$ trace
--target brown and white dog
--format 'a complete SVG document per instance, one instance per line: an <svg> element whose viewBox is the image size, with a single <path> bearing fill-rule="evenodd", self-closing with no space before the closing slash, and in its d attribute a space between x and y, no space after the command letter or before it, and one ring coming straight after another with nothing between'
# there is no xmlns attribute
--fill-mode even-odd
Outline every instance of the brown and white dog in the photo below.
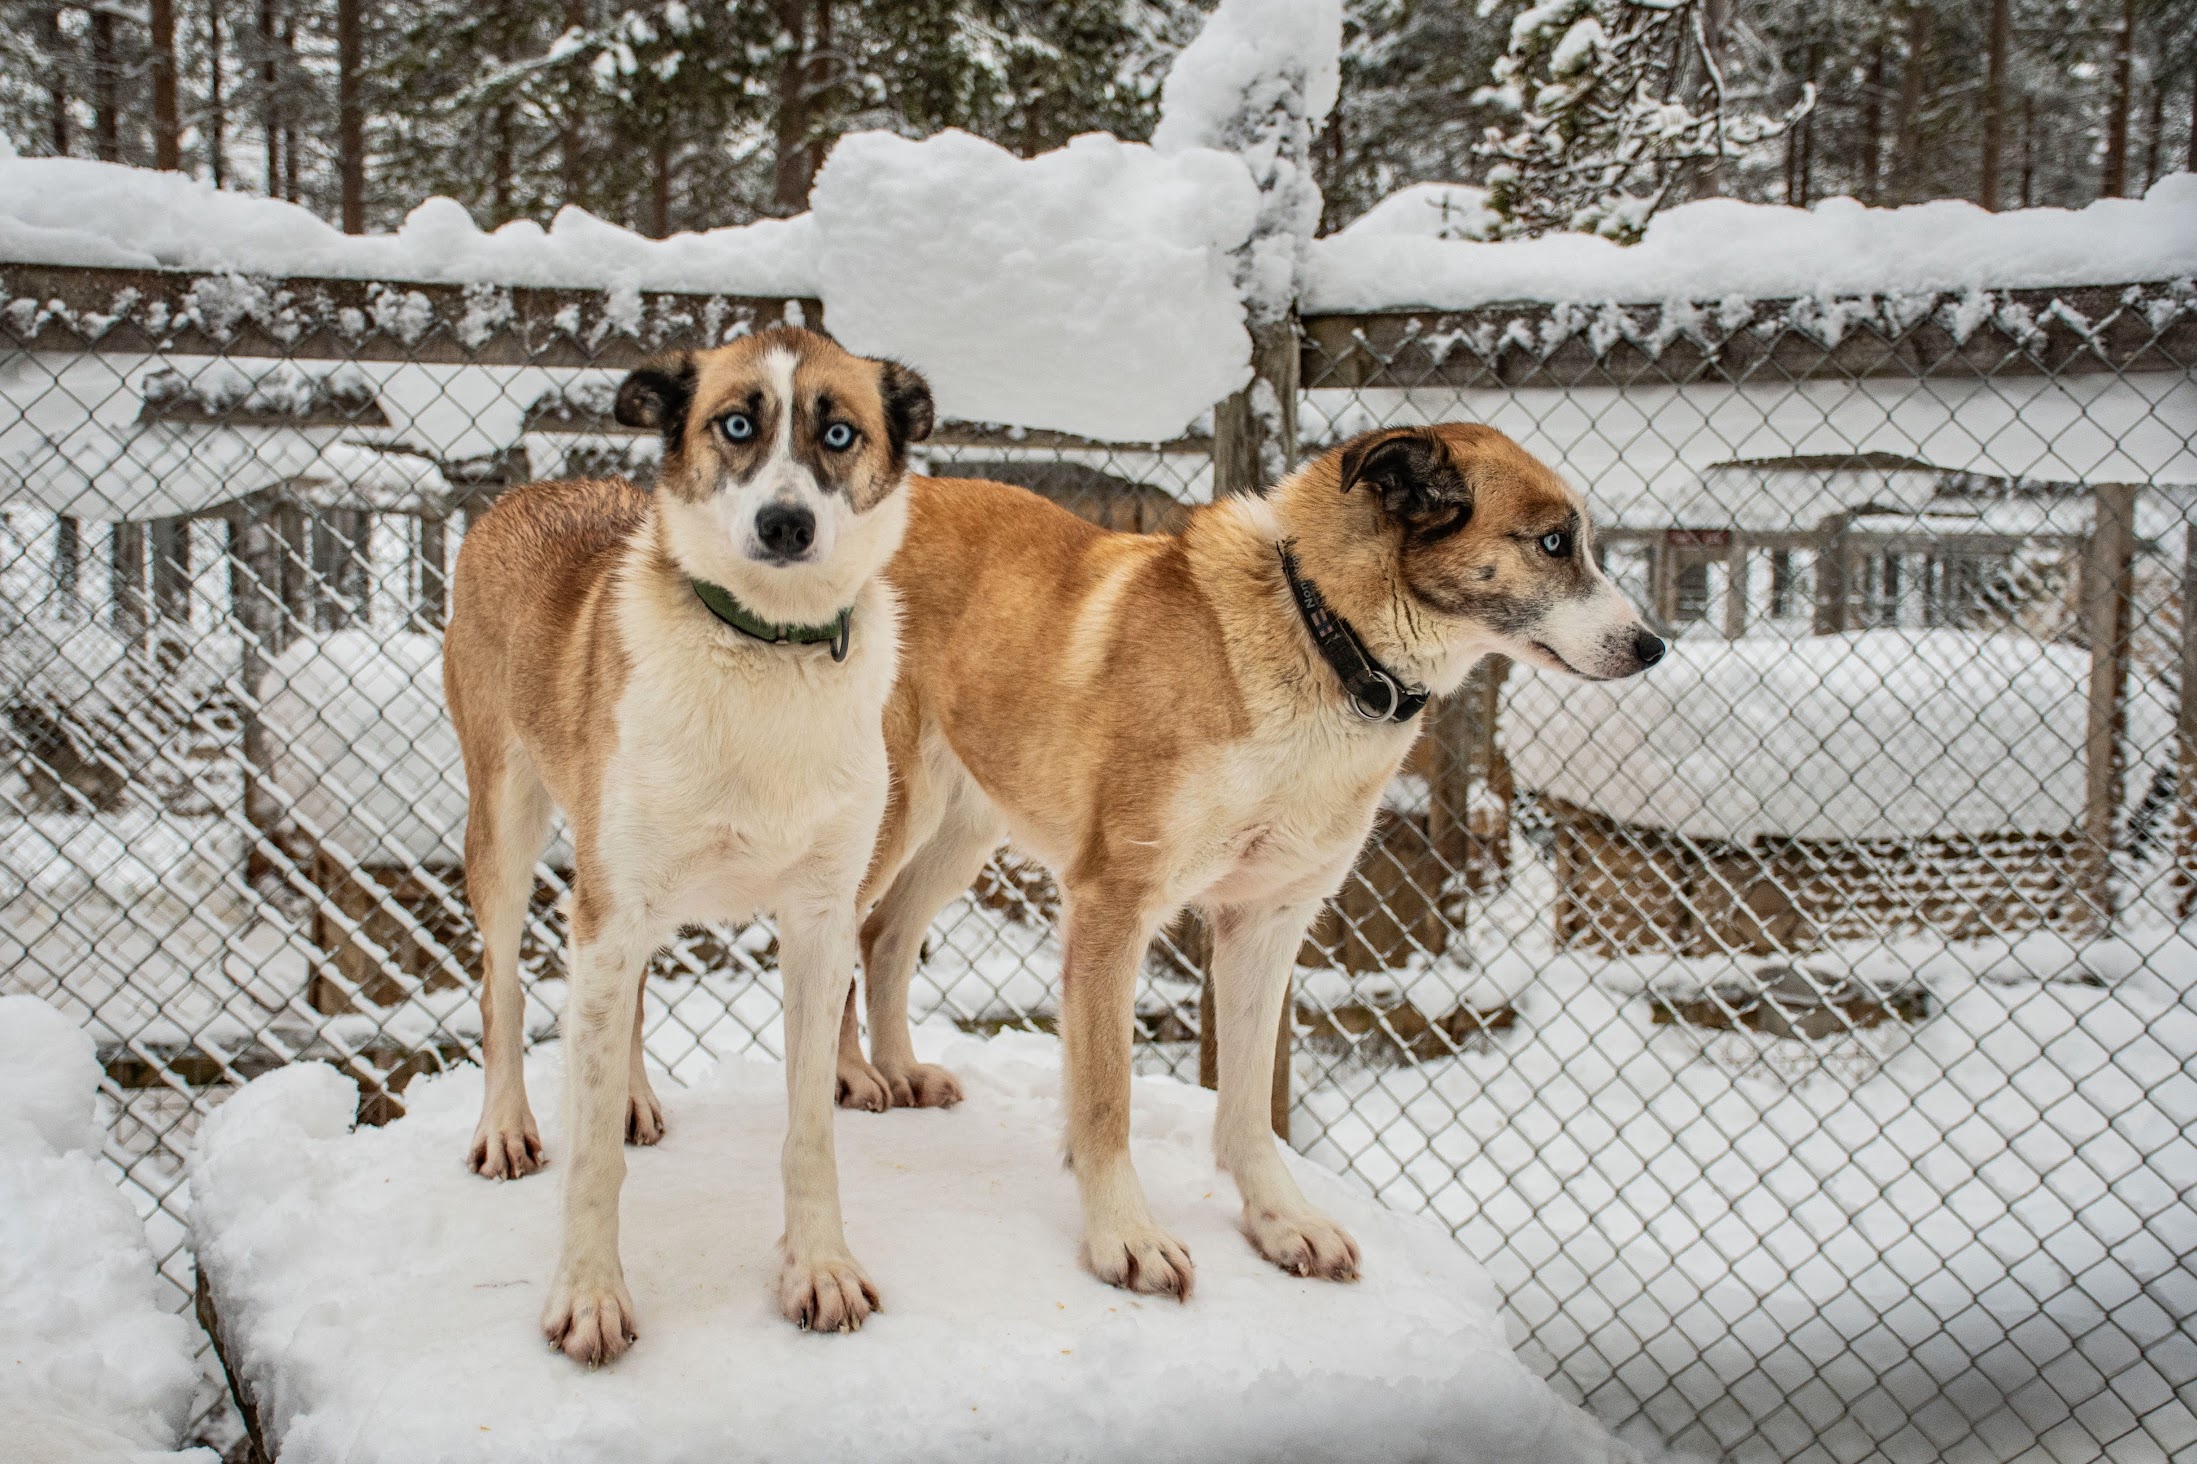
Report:
<svg viewBox="0 0 2197 1464"><path fill-rule="evenodd" d="M1366 434L1319 458L1268 493L1200 507L1179 537L1108 533L1023 490L974 481L913 479L908 536L888 572L902 603L902 673L886 716L895 783L864 897L875 904L861 931L872 1054L864 1062L850 1002L840 1037L840 1101L855 1107L950 1104L960 1093L949 1072L916 1062L907 1027L907 990L925 932L938 910L969 884L1004 835L1051 867L1064 893L1063 1015L1069 1156L1082 1197L1085 1260L1101 1279L1139 1291L1189 1296L1192 1259L1154 1220L1129 1159L1132 988L1154 932L1188 904L1210 925L1221 1066L1216 1152L1242 1193L1244 1230L1261 1255L1295 1273L1350 1280L1360 1265L1355 1241L1307 1202L1279 1159L1268 1117L1275 1038L1295 953L1323 899L1339 887L1368 835L1380 796L1413 744L1425 695L1450 690L1491 652L1593 678L1627 677L1657 660L1665 648L1595 565L1584 503L1555 473L1487 426L1446 425Z"/></svg>
<svg viewBox="0 0 2197 1464"><path fill-rule="evenodd" d="M533 484L507 495L470 529L458 560L443 676L468 775L467 886L484 940L485 1103L468 1162L486 1177L519 1177L540 1165L543 1151L523 1086L518 946L535 862L548 840L553 804L566 813L574 849L570 992L562 1023L568 1055L568 1161L562 1254L542 1317L550 1343L590 1365L619 1356L636 1335L617 1245L624 1140L655 1143L664 1123L642 1065L639 1007L645 963L679 924L772 912L778 917L790 1095L780 1309L806 1327L852 1329L876 1306L876 1292L844 1243L832 1142L834 1029L849 996L858 927L856 897L887 799L888 760L880 723L896 670L894 593L879 573L900 544L907 516L906 449L932 426L929 389L905 367L854 356L811 332L779 330L647 366L626 378L615 402L620 423L663 433L662 467L653 496L620 481Z"/></svg>

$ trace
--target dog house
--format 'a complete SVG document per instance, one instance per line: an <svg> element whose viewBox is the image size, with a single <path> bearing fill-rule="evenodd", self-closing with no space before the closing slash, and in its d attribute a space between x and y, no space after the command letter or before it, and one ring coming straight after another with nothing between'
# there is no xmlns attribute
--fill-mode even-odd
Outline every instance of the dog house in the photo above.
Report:
<svg viewBox="0 0 2197 1464"><path fill-rule="evenodd" d="M2082 742L2090 657L2082 650L2014 635L1952 631L1873 630L1791 640L1679 641L1652 675L1618 683L1562 683L1542 672L1521 673L1506 704L1506 733L1519 785L1536 793L1551 822L1556 870L1555 935L1558 945L1604 953L1781 954L1829 942L1925 933L1955 941L2041 929L2093 929L2101 915L2098 853L2082 831L2087 786ZM2174 733L2167 711L2140 699L2129 708L2127 744L2136 761L2171 759Z"/></svg>

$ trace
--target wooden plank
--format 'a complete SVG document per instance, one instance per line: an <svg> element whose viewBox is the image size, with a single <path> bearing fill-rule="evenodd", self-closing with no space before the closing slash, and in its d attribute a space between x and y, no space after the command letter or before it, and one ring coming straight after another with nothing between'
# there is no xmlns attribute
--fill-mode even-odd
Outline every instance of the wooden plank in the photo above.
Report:
<svg viewBox="0 0 2197 1464"><path fill-rule="evenodd" d="M1845 554L1845 542L1848 513L1833 513L1820 521L1813 546L1814 582L1813 633L1819 635L1840 634L1848 628L1848 590Z"/></svg>
<svg viewBox="0 0 2197 1464"><path fill-rule="evenodd" d="M447 522L440 518L421 516L416 522L414 549L418 570L413 620L415 629L440 632L446 622L448 605L447 568Z"/></svg>
<svg viewBox="0 0 2197 1464"><path fill-rule="evenodd" d="M1748 621L1748 583L1750 543L1746 536L1735 532L1730 536L1726 554L1726 592L1723 610L1723 632L1726 639L1735 640L1744 637Z"/></svg>
<svg viewBox="0 0 2197 1464"><path fill-rule="evenodd" d="M1305 318L1301 376L1307 388L1536 388L1756 382L1778 386L1805 379L1887 379L2058 376L2147 371L2187 372L2197 360L2197 305L2170 281L1939 294L1931 300L1765 299L1729 313L1716 304L1554 305L1520 302L1459 311L1419 308Z"/></svg>
<svg viewBox="0 0 2197 1464"><path fill-rule="evenodd" d="M273 1456L267 1451L262 1419L254 1389L232 1360L210 1286L203 1269L195 1272L194 1307L196 1318L211 1342L246 1430L243 1464L272 1464Z"/></svg>
<svg viewBox="0 0 2197 1464"><path fill-rule="evenodd" d="M70 352L197 354L291 359L408 361L447 364L630 367L663 349L713 344L782 323L825 328L822 302L809 297L756 297L692 292L529 288L317 278L273 279L172 270L129 270L29 264L0 264L0 341L20 348Z"/></svg>
<svg viewBox="0 0 2197 1464"><path fill-rule="evenodd" d="M113 628L118 637L133 644L142 638L148 627L148 598L146 578L146 530L143 523L124 523L113 524L110 537L110 557L112 592L111 614Z"/></svg>
<svg viewBox="0 0 2197 1464"><path fill-rule="evenodd" d="M2179 694L2177 729L2178 754L2176 815L2173 831L2177 913L2184 921L2197 911L2197 522L2185 527L2180 603Z"/></svg>
<svg viewBox="0 0 2197 1464"><path fill-rule="evenodd" d="M2130 619L2137 485L2100 483L2095 490L2095 515L2090 542L2083 559L2080 607L2082 634L2091 654L2085 737L2086 796L2082 830L2087 840L2085 883L2097 922L2108 925L2112 917L2111 859L2122 797L2124 775L2122 741L2126 717L2125 696L2130 650Z"/></svg>

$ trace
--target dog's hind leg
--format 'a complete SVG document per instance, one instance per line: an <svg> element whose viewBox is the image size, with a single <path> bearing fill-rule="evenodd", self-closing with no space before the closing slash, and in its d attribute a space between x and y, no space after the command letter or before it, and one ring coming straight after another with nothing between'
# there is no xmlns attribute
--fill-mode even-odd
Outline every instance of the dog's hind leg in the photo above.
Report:
<svg viewBox="0 0 2197 1464"><path fill-rule="evenodd" d="M1280 1159L1271 1125L1271 1097L1278 1028L1294 958L1318 906L1291 904L1273 907L1229 906L1209 912L1214 936L1213 975L1219 1046L1219 1103L1215 1134L1218 1164L1233 1176L1243 1200L1244 1231L1261 1255L1293 1274L1351 1281L1358 1276L1359 1254L1355 1241L1340 1226L1310 1205Z"/></svg>
<svg viewBox="0 0 2197 1464"><path fill-rule="evenodd" d="M1194 1274L1189 1250L1160 1228L1152 1216L1130 1157L1131 1046L1134 988L1139 965L1160 920L1139 890L1070 877L1067 881L1061 999L1069 1157L1082 1199L1085 1257L1092 1271L1104 1281L1136 1291L1190 1297Z"/></svg>
<svg viewBox="0 0 2197 1464"><path fill-rule="evenodd" d="M887 1085L894 1107L949 1107L964 1096L959 1082L948 1069L916 1060L909 1028L907 998L924 939L940 908L967 889L1001 841L1004 831L996 815L973 786L956 796L931 838L910 859L862 927L863 966L872 1063Z"/></svg>
<svg viewBox="0 0 2197 1464"><path fill-rule="evenodd" d="M526 1096L523 1066L525 1015L517 958L536 864L548 840L553 804L523 751L514 745L468 759L469 810L466 831L466 888L482 940L483 1110L468 1151L467 1166L488 1179L518 1178L536 1171L544 1161L542 1142Z"/></svg>
<svg viewBox="0 0 2197 1464"><path fill-rule="evenodd" d="M662 1107L647 1076L645 1064L646 976L645 971L637 992L628 1077L628 1107L626 1133L627 1142L645 1146L658 1144L667 1128Z"/></svg>

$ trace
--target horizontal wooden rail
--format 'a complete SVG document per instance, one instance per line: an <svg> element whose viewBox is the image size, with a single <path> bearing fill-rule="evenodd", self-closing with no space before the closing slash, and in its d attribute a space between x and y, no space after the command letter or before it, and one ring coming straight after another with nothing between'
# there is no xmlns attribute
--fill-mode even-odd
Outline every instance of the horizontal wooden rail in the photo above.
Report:
<svg viewBox="0 0 2197 1464"><path fill-rule="evenodd" d="M402 361L463 365L625 368L666 347L714 343L784 322L822 327L823 306L813 298L717 295L625 289L585 290L330 279L273 279L167 270L137 270L0 263L0 345L61 352L158 353L294 359Z"/></svg>
<svg viewBox="0 0 2197 1464"><path fill-rule="evenodd" d="M1308 317L1303 321L1302 383L1307 389L1643 387L1701 383L1780 385L1797 380L1964 378L2197 370L2197 291L2186 281L2058 288L1627 305L1509 304L1458 311L1419 309Z"/></svg>

